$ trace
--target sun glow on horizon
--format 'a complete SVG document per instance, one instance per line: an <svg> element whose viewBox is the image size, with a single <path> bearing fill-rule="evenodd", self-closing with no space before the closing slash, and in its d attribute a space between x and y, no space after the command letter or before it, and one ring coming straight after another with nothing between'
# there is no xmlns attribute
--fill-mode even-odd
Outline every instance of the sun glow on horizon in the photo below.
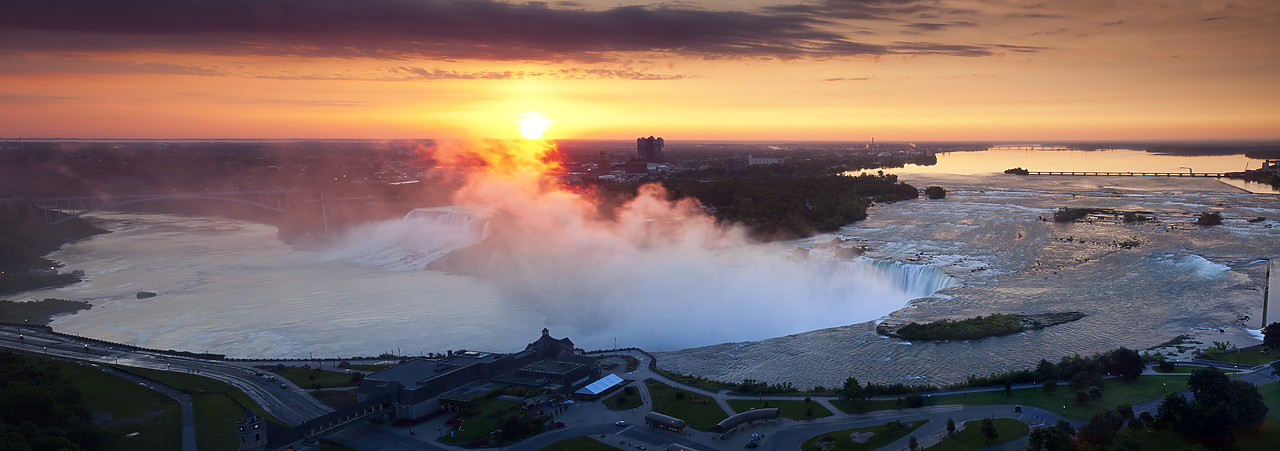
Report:
<svg viewBox="0 0 1280 451"><path fill-rule="evenodd" d="M520 119L516 122L519 126L521 136L527 139L533 140L542 139L547 129L553 122L540 112L530 112L522 113Z"/></svg>

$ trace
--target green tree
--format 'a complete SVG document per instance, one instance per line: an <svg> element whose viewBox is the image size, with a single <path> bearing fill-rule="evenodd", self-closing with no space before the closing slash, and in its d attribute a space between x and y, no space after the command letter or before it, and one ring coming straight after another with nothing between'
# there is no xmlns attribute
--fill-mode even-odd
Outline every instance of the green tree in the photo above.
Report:
<svg viewBox="0 0 1280 451"><path fill-rule="evenodd" d="M914 436L910 436L908 444L909 450L914 451L915 451L919 449L919 444L917 440Z"/></svg>
<svg viewBox="0 0 1280 451"><path fill-rule="evenodd" d="M1042 358L1037 366L1037 372L1040 378L1046 381L1056 379L1058 376L1058 371L1054 364Z"/></svg>
<svg viewBox="0 0 1280 451"><path fill-rule="evenodd" d="M998 432L992 419L989 417L982 419L981 423L980 430L987 443L998 437Z"/></svg>
<svg viewBox="0 0 1280 451"><path fill-rule="evenodd" d="M1106 370L1120 377L1125 380L1134 380L1140 375L1145 365L1140 354L1136 351L1122 347L1110 352L1109 352L1106 359L1108 363Z"/></svg>
<svg viewBox="0 0 1280 451"><path fill-rule="evenodd" d="M1045 380L1042 385L1043 389L1046 394L1051 394L1055 392L1058 384L1055 380L1049 379L1051 380Z"/></svg>
<svg viewBox="0 0 1280 451"><path fill-rule="evenodd" d="M865 391L862 385L853 377L848 377L839 391L839 396L841 400L852 403L859 406L866 397Z"/></svg>
<svg viewBox="0 0 1280 451"><path fill-rule="evenodd" d="M1272 348L1280 348L1280 322L1273 322L1264 327L1262 331L1264 337L1263 340L1263 345Z"/></svg>
<svg viewBox="0 0 1280 451"><path fill-rule="evenodd" d="M956 430L956 426L954 420L949 417L946 422L946 430L948 433L948 435L954 434Z"/></svg>

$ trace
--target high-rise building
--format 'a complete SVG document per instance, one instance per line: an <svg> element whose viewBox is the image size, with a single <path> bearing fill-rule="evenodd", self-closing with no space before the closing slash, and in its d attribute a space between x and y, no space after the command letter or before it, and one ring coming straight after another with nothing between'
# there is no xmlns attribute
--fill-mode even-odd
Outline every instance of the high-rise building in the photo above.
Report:
<svg viewBox="0 0 1280 451"><path fill-rule="evenodd" d="M657 138L650 136L649 138L637 138L637 157L647 162L661 163L663 160L663 151L664 143L662 138Z"/></svg>

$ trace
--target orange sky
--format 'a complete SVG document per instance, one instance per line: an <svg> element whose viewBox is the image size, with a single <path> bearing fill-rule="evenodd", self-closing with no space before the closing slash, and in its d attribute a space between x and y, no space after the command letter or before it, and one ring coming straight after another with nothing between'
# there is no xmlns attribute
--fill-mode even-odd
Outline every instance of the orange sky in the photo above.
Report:
<svg viewBox="0 0 1280 451"><path fill-rule="evenodd" d="M18 1L0 20L0 137L225 138L348 138L517 137L516 121L533 110L553 119L549 138L626 138L653 134L669 139L812 140L994 140L1280 138L1280 3L1273 0L1044 0L859 0L796 2L762 0L661 4L602 2L520 4L470 0L212 0Z"/></svg>

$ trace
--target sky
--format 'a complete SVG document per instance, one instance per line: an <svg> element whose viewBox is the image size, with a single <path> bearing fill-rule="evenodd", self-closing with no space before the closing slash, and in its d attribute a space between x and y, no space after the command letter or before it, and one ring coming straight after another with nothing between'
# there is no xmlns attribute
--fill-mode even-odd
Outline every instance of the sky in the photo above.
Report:
<svg viewBox="0 0 1280 451"><path fill-rule="evenodd" d="M670 140L1009 140L1280 139L1280 2L1273 0L725 0L700 2L420 0L7 0L0 18L0 138L352 138L371 139L520 137L519 120L538 114L551 120L546 138L623 139L654 135Z"/></svg>

